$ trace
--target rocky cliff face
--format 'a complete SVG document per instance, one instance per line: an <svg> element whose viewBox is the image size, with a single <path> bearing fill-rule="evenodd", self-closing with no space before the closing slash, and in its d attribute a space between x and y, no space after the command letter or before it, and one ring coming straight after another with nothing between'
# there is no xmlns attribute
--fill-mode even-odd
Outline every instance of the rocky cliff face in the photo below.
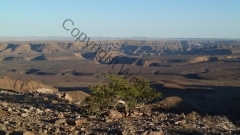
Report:
<svg viewBox="0 0 240 135"><path fill-rule="evenodd" d="M0 44L0 54L1 60L7 61L18 60L70 60L81 59L82 56L87 59L90 57L94 58L97 56L91 56L85 54L87 53L96 53L92 55L98 54L102 50L105 52L114 52L114 56L134 56L138 57L170 55L224 55L236 55L240 53L240 41L200 41L202 40L194 41L169 40L167 41L151 41L143 40L145 41L133 40L108 40L106 41L94 41L95 45L90 45L86 48L86 42L65 42L57 43L59 42L39 43L21 43L17 44L13 43L4 43ZM80 54L77 57L76 53ZM128 62L131 63L137 62L133 60L135 62ZM103 51L101 52L103 56ZM131 61L130 59L126 61Z"/></svg>

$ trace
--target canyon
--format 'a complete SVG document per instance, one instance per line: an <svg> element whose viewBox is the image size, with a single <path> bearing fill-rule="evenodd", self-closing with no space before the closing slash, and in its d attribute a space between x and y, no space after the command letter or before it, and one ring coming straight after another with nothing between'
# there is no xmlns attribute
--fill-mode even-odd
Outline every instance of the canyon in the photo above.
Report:
<svg viewBox="0 0 240 135"><path fill-rule="evenodd" d="M88 86L108 82L103 74L110 73L118 74L120 76L130 76L126 79L139 76L146 78L151 82L151 86L162 93L163 102L169 102L169 105L177 106L178 102L184 102L183 108L178 107L178 112L182 112L186 109L187 110L195 111L200 114L219 115L224 115L236 125L239 121L240 93L240 40L214 39L197 39L191 40L173 39L171 40L95 40L96 46L92 46L86 47L86 42L56 41L12 41L0 43L0 79L0 89L27 93L31 96L34 92L45 91L52 89L54 93L59 95L66 93L71 100L78 102L83 101L90 93ZM19 95L10 92L10 97ZM164 100L173 97L174 100ZM155 105L158 107L165 107L160 105ZM168 131L163 131L169 133Z"/></svg>

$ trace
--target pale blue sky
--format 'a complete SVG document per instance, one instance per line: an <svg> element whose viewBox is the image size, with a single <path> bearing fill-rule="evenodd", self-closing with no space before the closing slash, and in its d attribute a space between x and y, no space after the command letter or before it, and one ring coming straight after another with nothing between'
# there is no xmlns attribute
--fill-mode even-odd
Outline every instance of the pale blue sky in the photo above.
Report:
<svg viewBox="0 0 240 135"><path fill-rule="evenodd" d="M82 1L78 0L27 0L0 0L0 36L61 36L70 37L72 33L63 29L62 24L65 19L70 19L74 21L75 25L69 28L78 28L89 36L118 37L123 37L142 36L146 37L177 38L181 37L184 38L240 38L240 0L147 0L134 0L130 1L124 0L94 0L86 0Z"/></svg>

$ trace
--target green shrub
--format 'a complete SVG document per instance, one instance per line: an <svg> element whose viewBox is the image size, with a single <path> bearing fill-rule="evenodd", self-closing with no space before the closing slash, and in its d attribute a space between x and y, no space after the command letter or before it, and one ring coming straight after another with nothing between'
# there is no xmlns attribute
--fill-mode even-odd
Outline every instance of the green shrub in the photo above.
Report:
<svg viewBox="0 0 240 135"><path fill-rule="evenodd" d="M161 97L161 93L160 93L156 91L150 86L150 82L147 80L140 77L133 77L130 82L125 79L123 79L123 77L112 74L108 74L104 76L109 80L108 84L99 83L101 84L94 86L89 86L89 88L92 92L90 97L86 98L85 102L84 103L84 108L88 113L92 113L99 114L105 112L109 109L119 109L124 107L127 111L131 111L137 108L141 108L146 103L153 100L154 99ZM125 105L121 103L118 102L120 101L124 101Z"/></svg>

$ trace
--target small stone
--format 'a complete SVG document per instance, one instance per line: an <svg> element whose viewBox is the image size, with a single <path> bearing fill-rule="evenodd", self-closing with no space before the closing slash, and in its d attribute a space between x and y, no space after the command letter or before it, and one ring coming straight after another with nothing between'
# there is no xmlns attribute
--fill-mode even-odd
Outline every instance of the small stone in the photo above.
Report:
<svg viewBox="0 0 240 135"><path fill-rule="evenodd" d="M58 129L57 127L55 130L55 133L59 133L60 131L59 127Z"/></svg>
<svg viewBox="0 0 240 135"><path fill-rule="evenodd" d="M189 114L186 116L186 119L194 121L197 119L196 114L198 113L195 112L193 112Z"/></svg>
<svg viewBox="0 0 240 135"><path fill-rule="evenodd" d="M132 118L138 117L133 113L128 114L131 116L129 117L134 117Z"/></svg>
<svg viewBox="0 0 240 135"><path fill-rule="evenodd" d="M155 124L152 122L149 123L150 126L154 126Z"/></svg>
<svg viewBox="0 0 240 135"><path fill-rule="evenodd" d="M74 125L73 127L69 127L70 132L71 131L74 131L76 127Z"/></svg>
<svg viewBox="0 0 240 135"><path fill-rule="evenodd" d="M128 131L124 130L122 132L121 130L121 135L129 135Z"/></svg>
<svg viewBox="0 0 240 135"><path fill-rule="evenodd" d="M55 125L58 125L66 122L66 119L62 118L60 119L59 119L55 121Z"/></svg>
<svg viewBox="0 0 240 135"><path fill-rule="evenodd" d="M19 126L23 123L20 122L18 122L17 125Z"/></svg>
<svg viewBox="0 0 240 135"><path fill-rule="evenodd" d="M56 100L52 100L51 103L54 104L58 103L58 101Z"/></svg>
<svg viewBox="0 0 240 135"><path fill-rule="evenodd" d="M130 116L129 112L125 110L122 114L124 117L129 117Z"/></svg>
<svg viewBox="0 0 240 135"><path fill-rule="evenodd" d="M4 124L9 124L9 122L8 121L4 121Z"/></svg>
<svg viewBox="0 0 240 135"><path fill-rule="evenodd" d="M27 109L25 109L24 108L23 112L27 113L31 111Z"/></svg>
<svg viewBox="0 0 240 135"><path fill-rule="evenodd" d="M80 126L88 121L86 120L88 119L79 119L75 120L75 122L76 126Z"/></svg>
<svg viewBox="0 0 240 135"><path fill-rule="evenodd" d="M162 130L160 131L152 131L148 132L148 134L146 135L164 135L164 134Z"/></svg>
<svg viewBox="0 0 240 135"><path fill-rule="evenodd" d="M81 105L82 101L77 101L79 102L75 102L76 105Z"/></svg>
<svg viewBox="0 0 240 135"><path fill-rule="evenodd" d="M43 113L43 111L38 108L37 110L36 108L36 113L39 114Z"/></svg>
<svg viewBox="0 0 240 135"><path fill-rule="evenodd" d="M50 112L52 110L48 108L44 110L46 111L44 112Z"/></svg>
<svg viewBox="0 0 240 135"><path fill-rule="evenodd" d="M142 116L144 114L141 112L134 111L133 113L137 116Z"/></svg>
<svg viewBox="0 0 240 135"><path fill-rule="evenodd" d="M185 119L186 117L184 113L183 112L180 116L181 119Z"/></svg>
<svg viewBox="0 0 240 135"><path fill-rule="evenodd" d="M150 132L149 131L146 131L142 132L142 135L146 135Z"/></svg>
<svg viewBox="0 0 240 135"><path fill-rule="evenodd" d="M30 115L27 113L22 113L21 115L22 117L26 117Z"/></svg>
<svg viewBox="0 0 240 135"><path fill-rule="evenodd" d="M76 119L82 118L80 117L82 116L78 114L76 117Z"/></svg>
<svg viewBox="0 0 240 135"><path fill-rule="evenodd" d="M2 125L1 128L1 130L7 130L5 125Z"/></svg>
<svg viewBox="0 0 240 135"><path fill-rule="evenodd" d="M34 98L39 98L39 93L34 93Z"/></svg>
<svg viewBox="0 0 240 135"><path fill-rule="evenodd" d="M30 107L29 110L31 110L31 111L35 109L34 107Z"/></svg>
<svg viewBox="0 0 240 135"><path fill-rule="evenodd" d="M12 108L8 108L8 112L12 112Z"/></svg>
<svg viewBox="0 0 240 135"><path fill-rule="evenodd" d="M229 130L229 128L225 125L224 125L221 127L225 130Z"/></svg>
<svg viewBox="0 0 240 135"><path fill-rule="evenodd" d="M85 131L85 128L82 128L79 130L84 131Z"/></svg>
<svg viewBox="0 0 240 135"><path fill-rule="evenodd" d="M4 107L7 107L8 105L8 103L6 102L0 102L0 105Z"/></svg>
<svg viewBox="0 0 240 135"><path fill-rule="evenodd" d="M107 123L113 122L112 121L112 119L110 119L106 118L105 121Z"/></svg>
<svg viewBox="0 0 240 135"><path fill-rule="evenodd" d="M64 118L64 115L61 111L60 113L56 112L58 113L57 117L60 118Z"/></svg>
<svg viewBox="0 0 240 135"><path fill-rule="evenodd" d="M151 117L149 116L151 116L150 112L145 111L144 113L143 111L143 116Z"/></svg>
<svg viewBox="0 0 240 135"><path fill-rule="evenodd" d="M93 119L98 118L94 115L92 116L88 116L88 118Z"/></svg>
<svg viewBox="0 0 240 135"><path fill-rule="evenodd" d="M174 122L175 125L181 124L185 124L186 122L185 118L184 120L182 120Z"/></svg>

